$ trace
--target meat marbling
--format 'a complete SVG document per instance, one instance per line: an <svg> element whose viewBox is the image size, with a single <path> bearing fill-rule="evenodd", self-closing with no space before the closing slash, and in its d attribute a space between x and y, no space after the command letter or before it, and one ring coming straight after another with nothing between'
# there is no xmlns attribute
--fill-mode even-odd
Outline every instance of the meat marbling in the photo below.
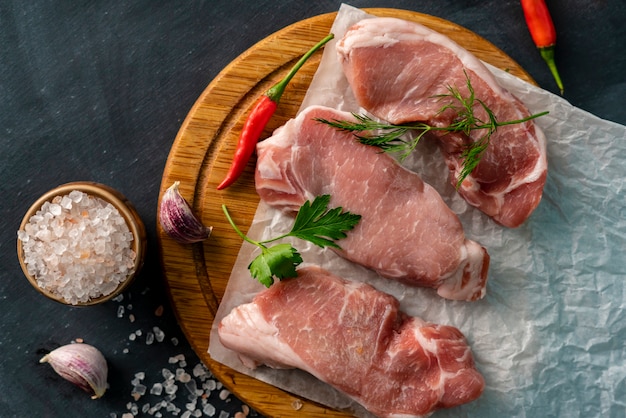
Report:
<svg viewBox="0 0 626 418"><path fill-rule="evenodd" d="M351 27L337 44L336 49L345 74L360 105L377 117L395 124L420 121L436 126L448 126L457 114L451 109L440 114L442 106L449 103L436 96L448 94L448 87L456 87L465 97L469 96L466 74L470 81L477 99L482 100L501 122L522 119L530 115L523 103L499 85L494 76L480 60L447 37L416 23L394 18L374 18L363 20ZM545 136L533 121L521 124L499 127L491 137L491 142L482 160L473 173L464 180L459 190L460 195L470 204L478 208L504 226L517 227L527 219L540 202L547 173ZM441 142L441 149L450 171L451 183L456 184L463 165L462 150L483 135L485 131L473 131L469 137L463 134L437 135ZM474 112L483 121L489 120L485 110L477 106Z"/></svg>
<svg viewBox="0 0 626 418"><path fill-rule="evenodd" d="M411 317L399 311L399 303L396 299L365 284L347 281L316 267L300 268L298 278L280 281L258 294L251 303L241 305L233 309L218 325L219 339L224 346L238 353L243 363L251 369L263 364L276 368L296 368L306 371L351 397L373 413L382 417L414 417L427 416L436 409L452 407L474 400L480 396L484 387L484 379L476 368L471 350L461 332L455 327L428 323L417 317Z"/></svg>
<svg viewBox="0 0 626 418"><path fill-rule="evenodd" d="M295 211L307 200L311 201L318 195L331 195L331 207L339 207L362 216L360 223L339 242L342 249L337 252L345 258L374 270L384 277L400 281L409 285L435 288L442 297L458 300L475 300L484 297L490 256L482 246L466 237L459 219L447 206L438 193L415 173L405 169L390 156L381 152L376 148L358 143L351 133L337 130L313 119L350 119L351 114L320 106L311 106L281 127L269 138L257 145L256 189L261 198L269 204L287 211Z"/></svg>

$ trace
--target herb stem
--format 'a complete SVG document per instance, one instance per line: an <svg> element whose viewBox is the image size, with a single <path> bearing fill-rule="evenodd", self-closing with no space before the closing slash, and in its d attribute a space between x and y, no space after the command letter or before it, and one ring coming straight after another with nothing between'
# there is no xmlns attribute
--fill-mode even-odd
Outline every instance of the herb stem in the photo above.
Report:
<svg viewBox="0 0 626 418"><path fill-rule="evenodd" d="M251 244L264 248L263 242L259 242L251 239L239 229L232 219L227 208L225 204L222 204L222 208L225 215L228 221L231 226L240 237L245 241L250 243Z"/></svg>

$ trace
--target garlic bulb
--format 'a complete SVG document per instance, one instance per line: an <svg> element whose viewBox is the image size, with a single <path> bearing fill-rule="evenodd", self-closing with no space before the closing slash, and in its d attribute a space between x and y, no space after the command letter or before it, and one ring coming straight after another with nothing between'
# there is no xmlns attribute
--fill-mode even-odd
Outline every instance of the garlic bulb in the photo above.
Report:
<svg viewBox="0 0 626 418"><path fill-rule="evenodd" d="M49 363L58 375L75 384L92 395L92 399L97 399L104 395L107 387L107 380L108 368L106 360L100 351L94 347L90 345L82 343L72 343L58 348L45 355L40 361L40 363Z"/></svg>
<svg viewBox="0 0 626 418"><path fill-rule="evenodd" d="M209 237L213 227L205 227L192 211L187 201L183 198L178 189L180 183L176 181L164 193L160 203L159 212L159 222L166 233L175 240L181 243L192 243L202 241Z"/></svg>

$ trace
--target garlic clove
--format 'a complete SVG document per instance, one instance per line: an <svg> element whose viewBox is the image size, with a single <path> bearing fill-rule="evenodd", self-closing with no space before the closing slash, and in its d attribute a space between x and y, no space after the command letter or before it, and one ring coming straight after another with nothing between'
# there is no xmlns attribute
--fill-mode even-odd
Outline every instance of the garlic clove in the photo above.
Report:
<svg viewBox="0 0 626 418"><path fill-rule="evenodd" d="M177 241L185 244L199 242L208 238L212 230L212 227L205 227L201 222L194 214L188 203L180 193L178 187L180 182L176 181L164 193L161 200L159 210L159 221L161 226L168 235Z"/></svg>
<svg viewBox="0 0 626 418"><path fill-rule="evenodd" d="M82 389L91 394L92 399L96 399L102 397L106 391L107 385L108 366L106 360L100 351L96 348L90 345L82 343L72 343L58 348L45 355L40 361L40 363L49 363L57 374L78 386Z"/></svg>

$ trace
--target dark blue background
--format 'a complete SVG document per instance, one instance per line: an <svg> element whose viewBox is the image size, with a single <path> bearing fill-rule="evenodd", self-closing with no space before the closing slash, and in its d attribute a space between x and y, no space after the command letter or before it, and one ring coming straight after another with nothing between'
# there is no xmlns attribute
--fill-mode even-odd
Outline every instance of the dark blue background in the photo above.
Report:
<svg viewBox="0 0 626 418"><path fill-rule="evenodd" d="M298 20L338 10L340 1L257 0L176 1L56 1L35 0L0 2L0 264L0 417L110 417L111 412L121 417L131 399L131 381L135 373L145 371L147 386L156 381L171 356L184 354L190 369L199 361L183 337L170 307L160 269L156 236L157 199L162 173L173 140L185 116L206 86L229 62L264 37ZM101 182L120 190L134 203L148 228L149 252L145 268L123 300L85 309L70 308L51 302L32 289L23 276L16 257L16 232L24 212L37 197L58 184L80 179ZM548 0L558 33L557 62L565 87L565 96L571 103L602 118L626 125L626 66L626 4L621 0ZM354 1L349 4L358 7L386 7L412 10L444 18L476 32L510 55L545 89L558 92L552 78L531 40L518 1L438 1ZM110 363L109 390L104 398L95 401L57 376L49 366L37 364L43 353L79 337L101 349ZM241 403L230 396L227 402L211 398L216 408L233 414L241 409ZM156 325L166 332L165 342L145 345L145 335ZM143 336L131 342L128 335L142 329ZM153 313L161 304L165 309L162 317ZM184 395L179 393L178 406L184 408ZM126 310L120 319L116 313L121 305ZM137 404L155 401L145 396ZM172 336L181 342L173 345Z"/></svg>

